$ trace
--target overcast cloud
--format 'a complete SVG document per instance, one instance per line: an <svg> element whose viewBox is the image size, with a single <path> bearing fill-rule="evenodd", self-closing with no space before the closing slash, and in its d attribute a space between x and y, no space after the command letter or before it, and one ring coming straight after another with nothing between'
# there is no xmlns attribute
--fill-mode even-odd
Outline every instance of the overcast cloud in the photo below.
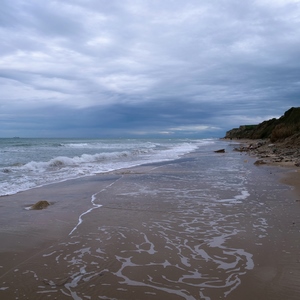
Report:
<svg viewBox="0 0 300 300"><path fill-rule="evenodd" d="M20 136L29 137L97 137L151 136L222 137L228 129L244 124L254 124L273 117L278 117L292 106L300 106L300 0L294 0L186 0L66 0L62 1L18 0L2 0L0 6L0 137Z"/></svg>

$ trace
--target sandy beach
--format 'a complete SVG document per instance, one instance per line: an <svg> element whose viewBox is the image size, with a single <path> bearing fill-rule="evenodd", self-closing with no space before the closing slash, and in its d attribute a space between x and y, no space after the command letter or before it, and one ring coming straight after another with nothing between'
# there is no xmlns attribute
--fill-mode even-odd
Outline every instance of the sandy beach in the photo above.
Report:
<svg viewBox="0 0 300 300"><path fill-rule="evenodd" d="M203 171L203 153L192 153L176 161L147 165L50 185L0 198L1 245L0 250L0 299L180 299L228 299L232 300L249 299L299 299L300 295L300 194L299 187L300 173L294 169L283 168L276 166L254 166L255 159L243 153L230 153L230 149L223 154L215 154L215 160L221 174ZM236 190L228 187L227 172L238 172L239 177L247 188ZM41 199L49 201L51 205L45 209L36 211L25 209ZM230 170L232 159L238 162L239 169ZM231 181L231 186L238 184Z"/></svg>

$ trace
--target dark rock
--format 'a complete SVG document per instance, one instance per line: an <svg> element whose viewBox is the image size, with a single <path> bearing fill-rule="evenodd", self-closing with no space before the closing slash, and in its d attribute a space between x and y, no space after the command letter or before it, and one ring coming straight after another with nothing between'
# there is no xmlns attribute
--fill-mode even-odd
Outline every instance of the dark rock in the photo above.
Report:
<svg viewBox="0 0 300 300"><path fill-rule="evenodd" d="M45 200L40 200L42 201L39 201L31 206L30 209L35 210L40 210L48 207L50 204L49 202Z"/></svg>
<svg viewBox="0 0 300 300"><path fill-rule="evenodd" d="M247 147L241 147L240 148L236 148L232 149L235 151L242 152L249 150L245 148Z"/></svg>
<svg viewBox="0 0 300 300"><path fill-rule="evenodd" d="M261 165L266 164L266 162L262 160L258 160L253 164L257 165Z"/></svg>
<svg viewBox="0 0 300 300"><path fill-rule="evenodd" d="M283 153L285 154L283 155L287 156L291 156L295 154L295 151L287 151Z"/></svg>
<svg viewBox="0 0 300 300"><path fill-rule="evenodd" d="M225 153L225 149L220 149L213 152L217 153Z"/></svg>
<svg viewBox="0 0 300 300"><path fill-rule="evenodd" d="M285 158L283 157L278 157L274 159L274 162L280 162Z"/></svg>

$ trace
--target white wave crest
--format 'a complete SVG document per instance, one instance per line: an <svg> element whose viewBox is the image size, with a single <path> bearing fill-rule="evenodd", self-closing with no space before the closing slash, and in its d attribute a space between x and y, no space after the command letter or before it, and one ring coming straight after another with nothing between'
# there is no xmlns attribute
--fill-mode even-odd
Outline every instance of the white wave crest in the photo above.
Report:
<svg viewBox="0 0 300 300"><path fill-rule="evenodd" d="M212 142L200 140L191 142L185 141L172 141L154 142L143 141L119 143L116 142L104 144L104 142L67 144L70 147L82 147L82 150L74 152L72 148L71 151L60 150L48 153L61 153L66 155L57 156L45 161L32 160L24 163L13 163L2 168L0 183L0 195L6 195L29 189L35 187L81 177L135 166L143 164L174 160L185 154L193 151L200 146L205 145ZM36 158L43 157L40 154L41 149L37 147ZM91 150L89 147L102 147L100 150L96 149ZM81 155L71 155L75 153Z"/></svg>

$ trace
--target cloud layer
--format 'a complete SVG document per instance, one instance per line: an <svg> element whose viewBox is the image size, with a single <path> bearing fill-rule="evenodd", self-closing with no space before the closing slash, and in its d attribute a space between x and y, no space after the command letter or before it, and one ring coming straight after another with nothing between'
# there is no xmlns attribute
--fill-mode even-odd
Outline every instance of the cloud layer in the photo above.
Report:
<svg viewBox="0 0 300 300"><path fill-rule="evenodd" d="M180 136L221 136L232 127L242 124L256 123L272 117L277 117L292 106L299 106L300 70L300 2L295 0L266 0L237 2L232 0L189 1L171 0L123 0L74 0L58 1L18 0L12 1L2 0L0 14L0 84L1 88L0 103L0 136L22 135L29 136L141 136L145 135Z"/></svg>

